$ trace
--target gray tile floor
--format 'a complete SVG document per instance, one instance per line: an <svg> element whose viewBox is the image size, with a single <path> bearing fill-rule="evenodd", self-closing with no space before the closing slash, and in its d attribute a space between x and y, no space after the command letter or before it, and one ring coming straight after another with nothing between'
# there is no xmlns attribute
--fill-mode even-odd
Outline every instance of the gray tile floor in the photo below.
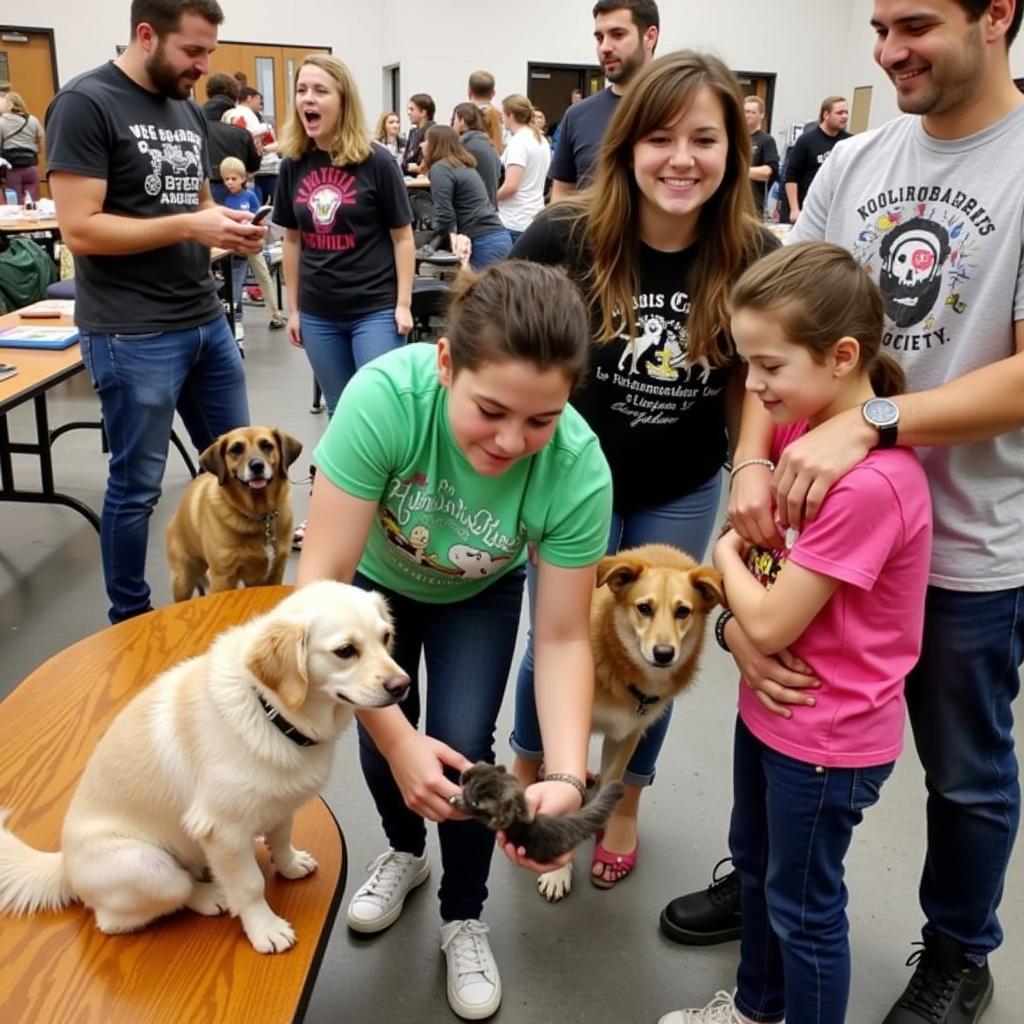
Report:
<svg viewBox="0 0 1024 1024"><path fill-rule="evenodd" d="M666 899L707 883L713 863L724 854L730 790L730 747L736 683L732 664L711 645L698 684L678 705L656 784L644 800L640 860L636 873L610 893L598 891L586 882L588 848L577 855L579 885L565 902L551 907L535 893L532 877L496 856L486 917L503 976L504 1001L496 1019L504 1024L653 1024L664 1011L684 1005L699 1005L733 982L737 946L685 950L661 939L657 917ZM97 537L83 519L63 508L0 503L0 697L45 658L106 624ZM857 835L848 861L854 973L849 1022L878 1024L909 975L904 963L920 926L915 887L923 849L923 794L920 770L910 747ZM430 840L436 873L409 901L405 915L388 933L365 940L349 935L342 920L330 941L308 1013L309 1024L445 1024L455 1019L447 1007L434 892L438 878L436 842ZM310 415L311 377L303 354L290 348L280 332L266 331L262 309L247 308L247 376L253 419L288 429L312 449L324 427L324 415ZM345 736L327 797L346 834L350 857L349 895L359 883L363 867L383 848L382 836L358 770L353 734ZM1006 943L992 959L997 991L986 1024L1019 1024L1024 1018L1024 870L1018 855L1001 909ZM60 487L99 508L106 469L96 433L76 431L56 442L56 470ZM148 574L157 604L170 600L161 533L188 479L179 459L171 454L163 499L154 516ZM51 422L92 418L97 405L83 374L52 394ZM499 758L508 760L509 700L497 729ZM29 431L28 409L11 416L16 438ZM301 513L308 497L298 486L295 505ZM305 457L295 466L294 479L304 475ZM23 473L32 468L16 456Z"/></svg>

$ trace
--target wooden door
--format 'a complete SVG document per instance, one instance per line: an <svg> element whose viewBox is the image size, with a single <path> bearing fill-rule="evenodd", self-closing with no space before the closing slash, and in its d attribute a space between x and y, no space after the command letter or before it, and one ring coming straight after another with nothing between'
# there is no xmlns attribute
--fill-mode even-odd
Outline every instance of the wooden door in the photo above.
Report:
<svg viewBox="0 0 1024 1024"><path fill-rule="evenodd" d="M869 124L870 110L873 90L872 86L855 87L850 112L848 130L855 134L866 130Z"/></svg>
<svg viewBox="0 0 1024 1024"><path fill-rule="evenodd" d="M21 93L28 111L43 122L46 110L58 87L52 30L0 26L0 91L6 92L12 90ZM46 171L44 150L40 155L40 178L44 178ZM45 182L41 180L41 194L49 195Z"/></svg>

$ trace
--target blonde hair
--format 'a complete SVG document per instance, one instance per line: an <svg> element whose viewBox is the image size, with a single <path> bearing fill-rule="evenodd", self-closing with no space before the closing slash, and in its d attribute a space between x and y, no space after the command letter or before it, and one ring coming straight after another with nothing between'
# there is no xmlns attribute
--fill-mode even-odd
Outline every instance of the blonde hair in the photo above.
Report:
<svg viewBox="0 0 1024 1024"><path fill-rule="evenodd" d="M511 94L502 100L502 109L505 114L511 116L513 120L531 130L538 142L542 140L541 132L532 124L533 107L529 99L521 94Z"/></svg>
<svg viewBox="0 0 1024 1024"><path fill-rule="evenodd" d="M730 70L716 57L686 49L654 60L638 74L621 100L605 134L592 187L563 202L581 233L591 261L584 283L588 299L599 323L598 342L611 341L625 324L630 338L635 338L637 326L632 300L639 287L639 192L632 167L634 146L649 133L674 123L703 87L711 90L722 106L728 146L724 178L715 193L701 206L697 227L701 250L690 280L680 283L695 299L687 321L688 354L693 362L702 357L714 365L725 365L733 356L728 334L728 293L736 277L763 252L764 233L756 217L748 177L751 150L739 85Z"/></svg>
<svg viewBox="0 0 1024 1024"><path fill-rule="evenodd" d="M879 288L847 250L826 242L804 242L785 247L769 254L746 270L737 281L730 298L730 313L748 309L772 315L788 340L809 350L815 360L821 362L834 343L842 337L854 337L859 345L861 366L868 374L876 395L887 396L903 393L906 383L903 369L898 362L881 348L884 325L884 302Z"/></svg>
<svg viewBox="0 0 1024 1024"><path fill-rule="evenodd" d="M28 112L21 94L15 91L9 91L6 95L5 106L0 105L5 112L19 115L24 117L28 117Z"/></svg>
<svg viewBox="0 0 1024 1024"><path fill-rule="evenodd" d="M398 116L394 111L389 111L381 114L378 120L373 138L382 143L387 143L386 123L389 118L394 117L398 118ZM401 128L399 118L399 136Z"/></svg>
<svg viewBox="0 0 1024 1024"><path fill-rule="evenodd" d="M232 156L223 158L219 165L219 169L222 180L228 174L238 175L245 179L246 177L246 168L243 162L238 157Z"/></svg>
<svg viewBox="0 0 1024 1024"><path fill-rule="evenodd" d="M370 138L355 81L346 65L338 58L329 54L311 54L304 58L296 72L295 85L302 68L310 65L319 68L332 78L340 96L339 120L329 147L331 162L336 165L349 165L361 163L370 156ZM317 148L315 142L307 136L294 102L288 113L279 144L279 154L296 160Z"/></svg>

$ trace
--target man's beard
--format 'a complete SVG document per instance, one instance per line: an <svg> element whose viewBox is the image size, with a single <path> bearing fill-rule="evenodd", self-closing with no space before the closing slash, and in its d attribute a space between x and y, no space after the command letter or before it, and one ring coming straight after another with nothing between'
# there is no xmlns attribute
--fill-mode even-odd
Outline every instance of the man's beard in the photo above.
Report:
<svg viewBox="0 0 1024 1024"><path fill-rule="evenodd" d="M145 69L148 76L157 93L165 98L182 100L188 98L199 76L184 75L173 68L164 58L163 42L159 42L152 55L145 61Z"/></svg>
<svg viewBox="0 0 1024 1024"><path fill-rule="evenodd" d="M626 85L644 65L644 51L642 43L632 53L620 59L619 68L613 72L605 71L605 76L610 83Z"/></svg>

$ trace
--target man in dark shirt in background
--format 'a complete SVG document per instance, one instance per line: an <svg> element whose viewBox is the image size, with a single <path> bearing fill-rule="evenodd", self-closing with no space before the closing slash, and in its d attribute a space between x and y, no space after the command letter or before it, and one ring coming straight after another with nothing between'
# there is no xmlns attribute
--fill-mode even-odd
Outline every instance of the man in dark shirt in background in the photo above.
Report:
<svg viewBox="0 0 1024 1024"><path fill-rule="evenodd" d="M218 203L224 203L228 191L221 180L220 163L227 157L236 157L242 161L247 172L254 173L260 168L261 158L251 134L247 129L222 121L222 116L239 102L239 88L234 77L220 73L209 76L206 86L207 100L202 109L208 123L207 128L209 135L209 158L211 173L211 188L213 199Z"/></svg>
<svg viewBox="0 0 1024 1024"><path fill-rule="evenodd" d="M210 270L211 245L249 254L261 251L266 228L250 225L251 215L216 205L210 196L207 123L189 96L198 79L207 72L223 14L216 0L132 0L130 44L116 60L74 78L61 89L47 111L47 153L51 187L63 240L76 256L76 322L80 330L82 357L99 396L110 456L101 522L101 552L112 623L143 613L152 607L145 572L149 517L159 497L175 410L179 412L197 450L203 451L219 434L249 422L242 363Z"/></svg>
<svg viewBox="0 0 1024 1024"><path fill-rule="evenodd" d="M845 129L849 115L848 103L844 97L830 96L823 101L820 109L819 124L814 128L804 132L787 153L785 185L789 204L789 223L796 223L807 192L815 176L837 143L851 136Z"/></svg>
<svg viewBox="0 0 1024 1024"><path fill-rule="evenodd" d="M598 59L611 86L567 108L559 125L558 142L549 171L552 181L551 202L567 197L577 188L586 184L606 129L621 96L632 79L653 57L658 38L660 22L657 4L652 0L598 0L593 9L594 29Z"/></svg>
<svg viewBox="0 0 1024 1024"><path fill-rule="evenodd" d="M763 218L768 191L779 173L779 156L777 146L773 137L763 130L765 111L764 104L760 97L754 95L744 98L744 112L747 126L751 133L752 152L751 165L749 171L758 216Z"/></svg>
<svg viewBox="0 0 1024 1024"><path fill-rule="evenodd" d="M433 126L436 107L433 99L429 94L422 93L411 96L407 108L407 113L413 127L410 131L401 163L401 168L404 175L415 176L422 172L422 141L428 129Z"/></svg>

